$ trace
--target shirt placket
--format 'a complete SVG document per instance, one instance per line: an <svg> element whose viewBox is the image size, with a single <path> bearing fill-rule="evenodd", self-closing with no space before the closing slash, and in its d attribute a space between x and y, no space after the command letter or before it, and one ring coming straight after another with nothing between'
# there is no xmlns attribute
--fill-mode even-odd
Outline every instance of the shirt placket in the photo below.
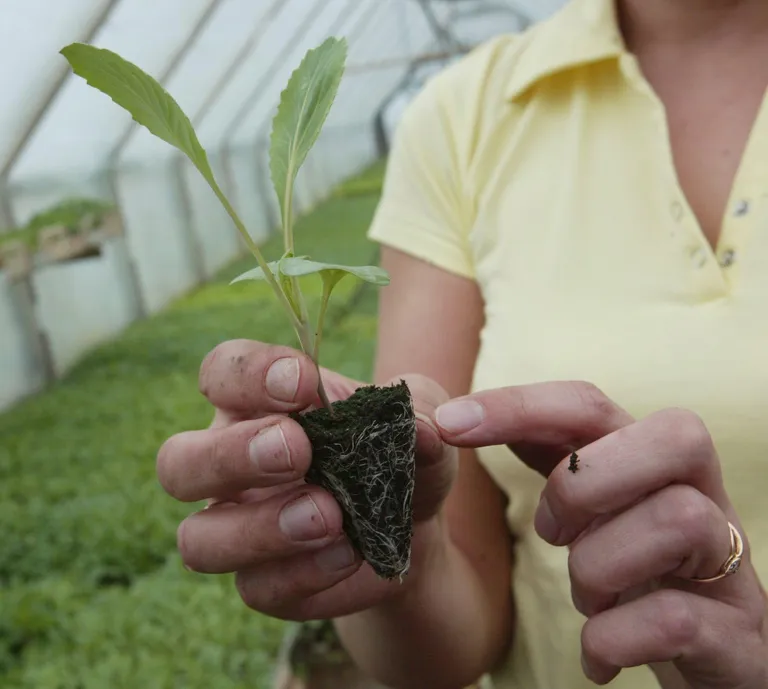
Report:
<svg viewBox="0 0 768 689"><path fill-rule="evenodd" d="M768 90L765 94L739 165L724 214L717 246L713 248L706 238L682 190L677 175L670 142L668 126L663 105L644 77L634 56L626 54L622 56L621 66L625 76L634 88L644 94L650 101L655 122L660 131L669 179L669 207L674 229L670 233L687 257L687 263L691 271L690 277L698 294L703 301L726 297L732 294L742 276L743 259L749 248L750 237L758 228L758 220L768 209Z"/></svg>
<svg viewBox="0 0 768 689"><path fill-rule="evenodd" d="M750 246L750 239L758 229L757 219L763 215L762 208L768 201L768 97L765 97L753 127L738 170L724 218L717 250L717 258L725 279L732 288L742 276L743 259Z"/></svg>

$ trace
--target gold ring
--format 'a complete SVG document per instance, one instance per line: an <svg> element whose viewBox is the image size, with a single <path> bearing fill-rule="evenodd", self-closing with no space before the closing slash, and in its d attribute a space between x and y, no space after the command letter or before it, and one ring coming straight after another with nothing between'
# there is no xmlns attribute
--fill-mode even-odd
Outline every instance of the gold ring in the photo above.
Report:
<svg viewBox="0 0 768 689"><path fill-rule="evenodd" d="M743 559L744 551L744 546L742 537L739 532L733 524L728 522L730 532L731 548L731 554L722 565L718 574L712 577L704 578L699 578L691 577L690 580L699 583L709 583L717 581L734 574L739 570Z"/></svg>

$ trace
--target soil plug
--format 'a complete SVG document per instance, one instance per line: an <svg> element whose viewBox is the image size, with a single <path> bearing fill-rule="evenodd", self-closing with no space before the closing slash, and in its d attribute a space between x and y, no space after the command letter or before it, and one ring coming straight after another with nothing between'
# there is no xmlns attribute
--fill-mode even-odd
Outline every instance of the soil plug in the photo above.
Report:
<svg viewBox="0 0 768 689"><path fill-rule="evenodd" d="M373 386L362 387L346 400L334 403L333 414L322 408L295 417L307 433L313 448L313 460L307 476L307 481L320 486L332 493L341 507L344 519L344 530L351 542L379 576L389 579L400 578L409 570L412 529L412 500L414 487L416 426L410 393L406 384L402 382L396 386L381 388Z"/></svg>

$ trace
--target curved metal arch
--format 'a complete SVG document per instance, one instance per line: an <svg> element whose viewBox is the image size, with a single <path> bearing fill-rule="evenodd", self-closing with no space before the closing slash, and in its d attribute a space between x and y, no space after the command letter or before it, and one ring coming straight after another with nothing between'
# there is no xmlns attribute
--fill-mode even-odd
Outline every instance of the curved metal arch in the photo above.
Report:
<svg viewBox="0 0 768 689"><path fill-rule="evenodd" d="M396 86L381 102L375 116L374 126L378 150L381 156L385 156L389 149L389 143L386 133L384 121L385 112L394 99L403 89L407 88L414 82L420 67L431 62L439 62L451 57L451 51L446 51L442 54L423 55L412 61L407 72ZM501 11L513 15L520 23L524 29L533 23L533 19L514 3L501 0L489 0L478 6L476 2L474 7L462 8L457 13L457 17L478 15L490 11ZM454 4L458 5L471 0L453 0ZM454 54L459 55L462 51L454 51ZM425 0L417 0L421 5Z"/></svg>
<svg viewBox="0 0 768 689"><path fill-rule="evenodd" d="M258 24L241 49L226 68L221 79L216 83L204 102L192 118L192 122L196 126L203 120L220 95L235 76L239 67L246 61L258 46L266 32L283 7L285 0L275 0L260 20Z"/></svg>
<svg viewBox="0 0 768 689"><path fill-rule="evenodd" d="M246 118L251 109L257 105L265 88L274 78L274 73L288 58L295 48L296 43L300 42L316 19L321 15L325 8L325 0L317 0L304 16L303 20L285 43L284 47L274 58L267 69L263 70L263 75L254 88L246 98L225 128L225 132L233 133ZM232 137L224 135L222 148L228 148L228 144ZM357 0L351 0L344 8L354 5Z"/></svg>
<svg viewBox="0 0 768 689"><path fill-rule="evenodd" d="M249 95L225 130L227 132L219 148L227 175L233 176L231 156L232 149L231 142L235 132L250 111L258 105L260 101L261 94L274 78L274 72L282 63L286 61L298 42L305 36L311 25L324 9L324 0L320 0L313 5L305 16L305 20L297 29L286 43L286 47L278 55L267 70L263 71L263 76ZM270 195L269 175L260 175L260 187L258 191L265 203L271 225L278 225L278 219L272 216L271 205L266 202ZM349 10L355 6L359 0L348 0L333 26L343 25ZM254 145L257 150L263 145L268 146L265 135L256 136ZM258 129L264 129L263 125Z"/></svg>
<svg viewBox="0 0 768 689"><path fill-rule="evenodd" d="M384 5L377 2L371 4L367 12L359 18L350 31L351 36L359 35L376 15ZM341 31L346 23L348 18L347 8L353 7L357 4L357 0L350 0L339 15L338 20L331 26L331 35ZM269 125L269 118L267 118L258 126L258 130L263 132ZM269 83L273 77L270 72L270 76L259 85L261 89ZM257 98L248 108L248 112L259 103ZM233 133L242 121L241 120L229 130ZM228 148L231 137L225 139L224 148ZM283 62L288 57L284 56Z"/></svg>
<svg viewBox="0 0 768 689"><path fill-rule="evenodd" d="M180 66L224 0L211 0L186 38L173 55L165 71L158 80L161 85L165 84ZM117 161L134 131L140 125L132 120L128 125L107 157L106 175L110 189L115 201L119 201L119 189ZM145 318L149 312L141 286L138 266L134 255L128 251L128 270L134 293L137 295L138 318ZM180 165L176 163L175 172L175 182L179 188L181 203L181 211L185 228L190 228L191 209L189 199L185 192ZM199 279L204 273L202 266L202 251L193 233L187 231L185 235L190 245L195 271Z"/></svg>
<svg viewBox="0 0 768 689"><path fill-rule="evenodd" d="M259 133L255 138L253 145L256 152L256 158L260 159L265 150L268 157L269 145L268 133L271 119L267 116L258 128ZM382 8L383 4L376 2L370 4L369 8L355 23L350 31L350 36L359 36ZM260 191L262 198L266 198L272 193L269 180L269 174L261 175L261 186ZM340 20L331 27L331 33L335 33L343 28L348 18L342 13ZM223 149L225 163L229 168L230 162L230 147L226 144ZM279 218L275 217L270 219L274 225L279 224ZM358 0L353 0L346 7L355 5Z"/></svg>
<svg viewBox="0 0 768 689"><path fill-rule="evenodd" d="M15 219L8 189L8 182L13 168L41 123L46 113L63 88L71 73L69 66L66 62L62 60L56 79L49 90L36 109L27 126L19 137L10 154L0 170L0 219L5 221L9 226L13 226ZM95 15L87 25L78 41L89 44L95 37L111 15L120 0L109 0L99 13Z"/></svg>
<svg viewBox="0 0 768 689"><path fill-rule="evenodd" d="M460 41L452 34L449 28L442 25L438 19L430 0L418 0L418 3L426 20L437 40L439 45L443 50L458 49L463 49L464 47Z"/></svg>
<svg viewBox="0 0 768 689"><path fill-rule="evenodd" d="M475 2L465 7L457 6L454 13L451 18L451 24L462 19L480 17L496 13L504 15L508 15L515 18L520 26L520 30L524 30L531 26L533 22L532 18L518 7L514 5L502 1L492 0L485 0L480 3Z"/></svg>
<svg viewBox="0 0 768 689"><path fill-rule="evenodd" d="M184 60L194 46L206 27L222 4L223 0L211 0L202 13L185 40L174 52L164 72L157 80L163 87L182 64ZM107 157L107 168L113 167L130 140L131 136L140 125L133 120L131 120L119 138Z"/></svg>
<svg viewBox="0 0 768 689"><path fill-rule="evenodd" d="M413 60L424 56L420 54L416 55L410 53L393 57L373 57L381 54L386 54L386 47L392 40L391 36L383 35L377 24L375 34L370 37L365 33L370 27L360 25L360 41L365 40L365 52L360 57L361 61L352 63L347 70L347 76L360 75L368 72L397 69L398 73L394 81L398 83L403 73L409 67ZM355 113L359 110L364 116L356 115L354 120L348 120L343 124L336 123L332 126L358 126L365 122L371 121L375 115L379 104L391 88L391 85L373 84L365 88L348 89L345 94L347 98L339 103L342 111ZM393 82L391 76L386 82Z"/></svg>

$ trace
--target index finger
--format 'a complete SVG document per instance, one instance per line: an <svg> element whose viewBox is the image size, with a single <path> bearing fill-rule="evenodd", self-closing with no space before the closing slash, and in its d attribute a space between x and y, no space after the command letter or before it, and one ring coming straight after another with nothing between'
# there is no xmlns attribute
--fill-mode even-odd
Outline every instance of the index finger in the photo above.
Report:
<svg viewBox="0 0 768 689"><path fill-rule="evenodd" d="M495 445L561 447L581 447L634 422L632 417L591 383L566 381L513 386L480 392L453 400L439 407L436 413L436 420L445 441L455 446L476 448ZM564 457L560 455L549 455L545 464L540 463L530 467L547 476Z"/></svg>
<svg viewBox="0 0 768 689"><path fill-rule="evenodd" d="M243 414L266 413L282 413L302 410L317 401L318 374L315 366L308 356L288 347L271 345L249 340L232 340L219 345L207 355L201 366L199 377L199 390L217 408Z"/></svg>

